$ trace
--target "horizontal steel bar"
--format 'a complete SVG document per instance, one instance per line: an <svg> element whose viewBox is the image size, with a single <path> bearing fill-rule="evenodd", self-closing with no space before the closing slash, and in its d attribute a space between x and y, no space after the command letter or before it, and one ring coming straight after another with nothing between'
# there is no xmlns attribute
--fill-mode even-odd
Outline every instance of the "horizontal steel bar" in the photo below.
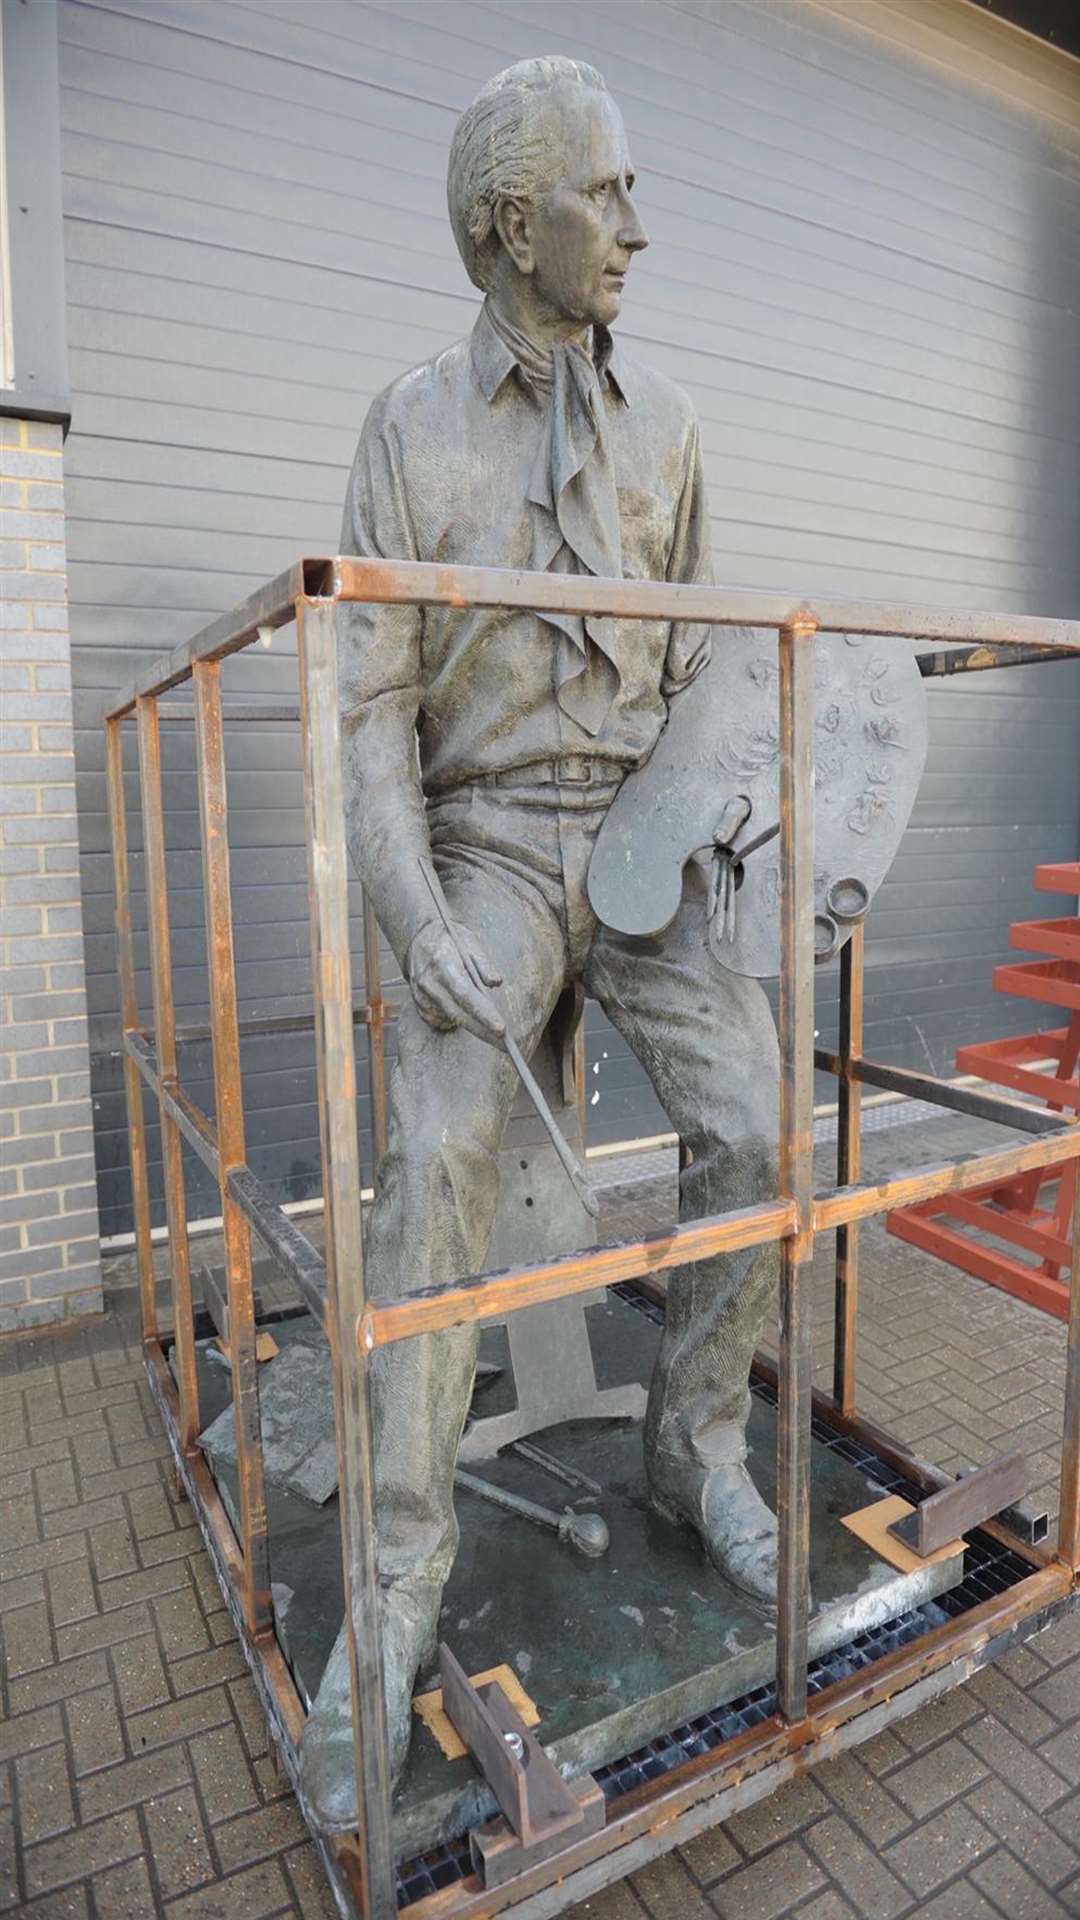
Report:
<svg viewBox="0 0 1080 1920"><path fill-rule="evenodd" d="M321 1325L325 1323L326 1269L321 1255L266 1192L256 1175L247 1166L233 1169L226 1178L230 1195L279 1266L290 1278ZM185 1137L216 1178L220 1178L216 1130L208 1118L197 1108L180 1086L160 1083L155 1054L143 1033L129 1030L124 1036L125 1047L150 1087L159 1095Z"/></svg>
<svg viewBox="0 0 1080 1920"><path fill-rule="evenodd" d="M774 1242L797 1229L797 1210L790 1200L778 1200L709 1219L681 1224L627 1243L569 1253L553 1260L499 1273L491 1273L418 1291L400 1299L375 1299L365 1308L358 1331L361 1344L367 1351L413 1335L459 1325L503 1320L511 1313L533 1305L608 1286L722 1252Z"/></svg>
<svg viewBox="0 0 1080 1920"><path fill-rule="evenodd" d="M209 625L188 642L157 659L144 673L126 687L104 717L119 718L131 711L138 697L160 694L188 679L197 660L220 660L248 645L258 637L259 628L277 628L294 620L296 602L302 595L327 591L331 585L330 561L318 558L301 560Z"/></svg>
<svg viewBox="0 0 1080 1920"><path fill-rule="evenodd" d="M848 632L885 637L953 641L1072 654L1080 651L1080 623L1021 615L969 612L910 604L838 599L811 600L765 591L493 569L442 566L419 562L368 560L342 556L305 558L152 666L125 689L104 717L117 719L131 711L137 697L162 693L188 679L197 660L219 660L255 641L261 628L287 625L301 596L386 604L509 607L600 616L687 621L736 626L809 626L825 632Z"/></svg>
<svg viewBox="0 0 1080 1920"><path fill-rule="evenodd" d="M227 1178L229 1193L272 1257L294 1283L314 1315L325 1328L327 1282L325 1262L319 1252L267 1194L262 1184L248 1167L232 1169Z"/></svg>
<svg viewBox="0 0 1080 1920"><path fill-rule="evenodd" d="M861 1057L850 1064L850 1078L879 1088L1031 1134L1043 1134L1060 1130L1060 1115L975 1088L959 1086L937 1077ZM819 1049L815 1051L815 1065L819 1069L839 1076L844 1067L839 1055Z"/></svg>
<svg viewBox="0 0 1080 1920"><path fill-rule="evenodd" d="M958 648L950 652L936 652L917 656L917 665L924 678L953 676L957 674L1002 669L1080 657L1080 649L1047 650L1044 646L1015 647L1004 650L993 646L980 645L968 648Z"/></svg>
<svg viewBox="0 0 1080 1920"><path fill-rule="evenodd" d="M282 1035L297 1032L312 1032L314 1025L314 1015L309 1013L240 1020L239 1027L241 1040L252 1037ZM194 1044L211 1038L211 1027L204 1023L177 1025L176 1038L178 1043ZM370 1025L372 1019L371 1010L365 1005L356 1005L353 1009L353 1020L355 1025ZM388 1020L396 1019L399 1011L397 1002L383 1002L382 1017ZM153 1040L152 1029L145 1029L148 1039Z"/></svg>
<svg viewBox="0 0 1080 1920"><path fill-rule="evenodd" d="M299 722L300 710L298 701L243 705L223 704L222 719L227 724L257 723L263 721L286 722ZM159 722L182 722L194 723L195 711L194 706L178 702L163 704L159 709Z"/></svg>
<svg viewBox="0 0 1080 1920"><path fill-rule="evenodd" d="M931 1168L899 1173L886 1181L848 1186L816 1195L812 1210L812 1231L820 1234L852 1221L873 1217L891 1209L907 1207L942 1194L969 1190L984 1185L995 1185L1023 1173L1080 1157L1080 1125L1071 1125L1043 1135L1030 1143L957 1158Z"/></svg>
<svg viewBox="0 0 1080 1920"><path fill-rule="evenodd" d="M215 1176L219 1178L219 1160L216 1130L212 1121L195 1104L177 1082L163 1082L159 1074L156 1055L144 1034L137 1030L127 1030L123 1036L125 1050L134 1060L147 1084L157 1093L170 1115L198 1156Z"/></svg>
<svg viewBox="0 0 1080 1920"><path fill-rule="evenodd" d="M333 597L376 604L401 603L427 605L509 607L600 616L687 621L734 626L797 627L899 638L979 641L1008 647L1035 646L1057 650L1080 650L1080 622L872 601L794 598L787 594L657 582L339 557L333 563Z"/></svg>

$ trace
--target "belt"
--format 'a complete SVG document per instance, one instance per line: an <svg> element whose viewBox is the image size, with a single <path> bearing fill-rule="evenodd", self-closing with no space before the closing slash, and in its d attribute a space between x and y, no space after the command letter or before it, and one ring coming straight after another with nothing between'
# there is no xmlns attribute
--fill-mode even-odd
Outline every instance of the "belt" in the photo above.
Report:
<svg viewBox="0 0 1080 1920"><path fill-rule="evenodd" d="M620 784L625 771L614 764L580 753L569 753L553 759L538 761L482 777L482 784L490 786L518 787L539 785L576 786Z"/></svg>

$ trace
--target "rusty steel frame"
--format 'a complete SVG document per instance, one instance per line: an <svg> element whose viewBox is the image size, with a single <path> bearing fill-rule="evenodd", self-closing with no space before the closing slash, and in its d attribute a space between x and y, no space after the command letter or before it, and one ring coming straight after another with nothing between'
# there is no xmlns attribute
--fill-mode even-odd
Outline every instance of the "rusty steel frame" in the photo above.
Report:
<svg viewBox="0 0 1080 1920"><path fill-rule="evenodd" d="M778 1441L778 1712L770 1720L614 1802L604 1828L491 1890L472 1877L414 1904L415 1920L474 1920L506 1911L533 1920L558 1912L950 1686L1080 1595L1080 1231L1074 1231L1058 1546L1054 1554L991 1522L1031 1571L1010 1589L807 1700L810 1421L815 1412L877 1451L928 1493L949 1481L859 1416L855 1402L859 1222L894 1208L1080 1157L1080 1125L1027 1110L862 1056L863 936L858 928L842 954L839 1052L815 1057L840 1083L836 1187L813 1193L813 661L818 631L971 645L962 667L949 652L922 657L927 676L1077 655L1080 623L679 585L339 558L305 559L143 674L106 713L107 757L127 1104L144 1351L151 1386L285 1763L295 1779L304 1711L272 1630L262 1453L258 1419L250 1234L255 1233L326 1330L333 1356L358 1797L358 1834L317 1843L342 1908L367 1920L391 1920L397 1909L378 1607L368 1370L378 1347L427 1331L505 1319L510 1312L624 1280L662 1296L655 1274L720 1251L779 1242L781 1258ZM366 1024L376 1157L385 1141L385 1027L397 1009L382 996L377 923L365 906L366 998L358 1008L352 998L335 636L338 602L505 607L777 629L781 760L780 1197L614 1245L433 1287L393 1301L366 1297L363 1274L354 1028ZM221 662L271 629L297 621L314 1014L260 1022L239 1019L231 919ZM245 1158L239 1043L247 1033L314 1031L323 1173L326 1253L320 1253L263 1188ZM196 1444L199 1420L181 1141L215 1173L222 1195L240 1487L239 1539ZM195 720L211 1002L208 1025L177 1027L173 1000L160 748L160 720ZM860 1094L867 1083L1026 1130L1032 1138L876 1182L860 1181ZM136 715L149 917L153 1028L139 1024L121 726ZM143 1083L157 1096L163 1142L176 1378L155 1307ZM816 1235L837 1230L834 1384L830 1400L812 1390L808 1286ZM179 1079L178 1047L197 1038L213 1042L215 1119L198 1110ZM195 704L183 713L160 706L164 692L191 681ZM292 717L285 707L242 709L242 719Z"/></svg>

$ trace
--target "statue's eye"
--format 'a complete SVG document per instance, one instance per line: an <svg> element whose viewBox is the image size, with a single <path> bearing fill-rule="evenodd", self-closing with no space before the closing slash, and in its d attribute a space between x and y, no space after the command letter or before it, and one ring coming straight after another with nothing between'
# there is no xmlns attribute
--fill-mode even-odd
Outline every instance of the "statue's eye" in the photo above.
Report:
<svg viewBox="0 0 1080 1920"><path fill-rule="evenodd" d="M598 205L605 205L610 196L611 184L608 180L594 185L590 190L590 196Z"/></svg>

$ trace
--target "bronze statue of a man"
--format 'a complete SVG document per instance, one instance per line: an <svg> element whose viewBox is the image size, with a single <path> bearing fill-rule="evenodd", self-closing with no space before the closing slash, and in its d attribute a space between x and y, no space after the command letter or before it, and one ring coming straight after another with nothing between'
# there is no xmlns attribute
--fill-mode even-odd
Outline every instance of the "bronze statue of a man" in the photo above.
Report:
<svg viewBox="0 0 1080 1920"><path fill-rule="evenodd" d="M356 606L340 610L339 661L350 849L412 994L400 1013L389 1139L365 1242L369 1291L385 1297L483 1270L497 1203L497 1152L517 1086L513 1066L495 1045L495 1017L435 911L419 862L432 858L458 938L489 984L502 983L516 1039L528 1055L568 981L578 978L633 1048L690 1153L680 1208L690 1218L756 1202L776 1192L777 1042L762 986L722 969L707 949L705 892L692 868L678 917L662 935L634 940L605 930L589 907L585 879L595 835L622 780L650 754L669 712L708 658L708 632L678 624L499 611ZM623 121L598 72L566 58L525 60L492 79L461 118L451 148L448 189L452 228L469 276L486 296L471 335L397 381L373 403L362 432L346 503L342 549L365 556L693 582L710 578L708 527L697 422L681 390L612 344L626 273L648 240L631 198L634 178ZM665 1330L649 1397L644 1443L648 1485L656 1508L691 1525L722 1575L767 1603L775 1594L776 1522L744 1469L749 1365L773 1291L775 1254L764 1248L707 1260L671 1274ZM395 1776L407 1752L414 1676L433 1651L441 1595L457 1546L452 1474L474 1379L477 1333L474 1328L411 1339L379 1353L374 1368L377 1506L388 1719ZM336 1647L305 1736L305 1795L327 1827L355 1822L344 1636Z"/></svg>

